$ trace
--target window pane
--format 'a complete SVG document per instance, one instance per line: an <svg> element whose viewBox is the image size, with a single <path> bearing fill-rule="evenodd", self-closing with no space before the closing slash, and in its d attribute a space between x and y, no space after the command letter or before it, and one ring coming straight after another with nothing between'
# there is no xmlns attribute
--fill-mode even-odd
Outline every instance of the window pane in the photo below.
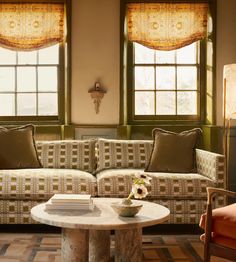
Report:
<svg viewBox="0 0 236 262"><path fill-rule="evenodd" d="M3 92L3 91L7 92L11 92L15 90L15 71L14 67L0 67L0 91Z"/></svg>
<svg viewBox="0 0 236 262"><path fill-rule="evenodd" d="M3 116L14 116L15 114L15 104L14 95L12 94L0 94L0 115Z"/></svg>
<svg viewBox="0 0 236 262"><path fill-rule="evenodd" d="M213 46L212 42L208 41L207 44L207 65L212 67L213 65L213 60L212 62L213 54Z"/></svg>
<svg viewBox="0 0 236 262"><path fill-rule="evenodd" d="M197 113L197 92L193 92L189 91L191 92L178 92L177 97L177 114L180 115L196 115Z"/></svg>
<svg viewBox="0 0 236 262"><path fill-rule="evenodd" d="M162 91L164 92L157 92L156 95L156 114L159 115L175 115L175 92L168 92Z"/></svg>
<svg viewBox="0 0 236 262"><path fill-rule="evenodd" d="M9 49L0 48L0 64L3 65L15 64L16 62L16 53L15 51L7 50Z"/></svg>
<svg viewBox="0 0 236 262"><path fill-rule="evenodd" d="M38 70L38 90L41 91L57 91L57 67L39 67Z"/></svg>
<svg viewBox="0 0 236 262"><path fill-rule="evenodd" d="M43 94L38 94L38 106L39 106L38 110L38 114L41 115L57 115L58 113L58 107L57 94L54 94L47 93Z"/></svg>
<svg viewBox="0 0 236 262"><path fill-rule="evenodd" d="M192 44L184 47L177 50L177 63L188 64L195 64L196 62L196 42Z"/></svg>
<svg viewBox="0 0 236 262"><path fill-rule="evenodd" d="M136 90L141 89L149 89L153 90L154 88L154 67L135 67L135 88Z"/></svg>
<svg viewBox="0 0 236 262"><path fill-rule="evenodd" d="M173 67L157 67L156 70L156 82L157 89L175 89L175 68Z"/></svg>
<svg viewBox="0 0 236 262"><path fill-rule="evenodd" d="M134 44L135 48L135 62L136 64L141 63L142 64L150 63L154 63L154 54L155 54L154 50L151 49L143 46L139 44L136 43Z"/></svg>
<svg viewBox="0 0 236 262"><path fill-rule="evenodd" d="M178 67L177 70L177 89L185 89L196 90L197 88L197 68L193 66L189 66L191 67Z"/></svg>
<svg viewBox="0 0 236 262"><path fill-rule="evenodd" d="M156 63L175 63L175 51L156 51Z"/></svg>
<svg viewBox="0 0 236 262"><path fill-rule="evenodd" d="M36 68L34 67L18 67L17 70L17 90L23 92L35 92L36 90Z"/></svg>
<svg viewBox="0 0 236 262"><path fill-rule="evenodd" d="M36 115L36 94L18 94L17 97L17 115L21 116L30 115Z"/></svg>
<svg viewBox="0 0 236 262"><path fill-rule="evenodd" d="M152 115L155 113L154 110L154 92L135 92L135 115Z"/></svg>
<svg viewBox="0 0 236 262"><path fill-rule="evenodd" d="M18 64L36 64L37 62L37 51L33 51L29 52L18 52Z"/></svg>
<svg viewBox="0 0 236 262"><path fill-rule="evenodd" d="M57 44L50 47L39 50L39 64L59 64L59 44Z"/></svg>

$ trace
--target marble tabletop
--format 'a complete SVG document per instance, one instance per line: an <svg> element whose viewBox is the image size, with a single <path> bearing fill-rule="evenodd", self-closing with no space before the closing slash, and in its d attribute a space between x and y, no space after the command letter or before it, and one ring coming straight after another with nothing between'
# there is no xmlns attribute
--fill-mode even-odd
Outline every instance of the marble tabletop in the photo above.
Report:
<svg viewBox="0 0 236 262"><path fill-rule="evenodd" d="M115 202L119 202L122 200L119 198L93 198L95 206L93 211L78 210L62 211L45 211L45 204L40 204L36 206L31 209L31 215L33 219L39 222L50 225L59 227L68 228L88 229L99 230L114 230L136 228L141 227L150 226L161 223L167 220L169 216L170 211L165 207L158 204L146 201L140 200L131 200L136 203L144 205L143 206L137 215L133 217L121 217L112 209L111 204Z"/></svg>

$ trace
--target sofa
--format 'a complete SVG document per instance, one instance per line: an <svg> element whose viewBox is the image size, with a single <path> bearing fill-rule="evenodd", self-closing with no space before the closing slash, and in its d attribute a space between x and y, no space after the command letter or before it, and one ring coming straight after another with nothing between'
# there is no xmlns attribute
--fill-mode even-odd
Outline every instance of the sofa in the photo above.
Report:
<svg viewBox="0 0 236 262"><path fill-rule="evenodd" d="M33 206L46 201L55 193L78 194L90 194L94 197L117 197L122 198L128 196L130 192L132 183L132 175L144 172L145 167L148 163L152 151L153 141L149 140L115 140L98 138L100 139L76 140L36 141L36 147L39 158L42 164L42 168L7 169L0 171L0 224L30 224L37 223L30 217L30 210ZM203 150L196 149L195 155L196 159L196 172L192 173L179 173L147 172L152 179L151 184L148 188L149 193L145 200L155 202L170 208L170 218L166 223L183 224L198 224L201 214L205 211L207 198L206 191L206 187L212 187L225 188L224 165L224 156ZM225 204L225 198L219 197L216 202L216 206L219 207Z"/></svg>

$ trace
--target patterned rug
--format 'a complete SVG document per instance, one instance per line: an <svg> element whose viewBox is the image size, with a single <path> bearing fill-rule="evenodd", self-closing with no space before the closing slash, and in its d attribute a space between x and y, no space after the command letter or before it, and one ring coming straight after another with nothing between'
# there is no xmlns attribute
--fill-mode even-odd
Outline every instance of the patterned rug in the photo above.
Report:
<svg viewBox="0 0 236 262"><path fill-rule="evenodd" d="M25 234L19 233L15 234L7 233L0 233L0 262L60 262L60 245L61 243L60 234ZM199 240L199 235L163 235L159 236L149 235L145 235L143 238L143 262L150 262L158 261L165 262L178 261L185 262L189 261L192 262L203 262L203 245ZM213 258L211 262L222 262L227 260L217 258ZM112 240L112 249L115 243Z"/></svg>

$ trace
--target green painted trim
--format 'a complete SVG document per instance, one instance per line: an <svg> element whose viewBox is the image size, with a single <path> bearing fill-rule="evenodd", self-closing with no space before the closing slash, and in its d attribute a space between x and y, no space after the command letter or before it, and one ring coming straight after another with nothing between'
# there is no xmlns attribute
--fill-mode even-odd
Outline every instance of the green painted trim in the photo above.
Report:
<svg viewBox="0 0 236 262"><path fill-rule="evenodd" d="M120 139L130 139L131 135L131 127L127 125L122 125L124 126L118 126L117 129L117 138Z"/></svg>
<svg viewBox="0 0 236 262"><path fill-rule="evenodd" d="M205 122L206 114L206 59L207 61L206 56L207 55L206 48L206 40L202 40L201 42L200 40L200 56L199 67L200 65L199 72L200 76L198 76L198 82L200 93L200 97L199 95L200 100L200 104L198 100L198 103L198 110L200 110L199 115L200 113L200 122L203 123Z"/></svg>
<svg viewBox="0 0 236 262"><path fill-rule="evenodd" d="M194 125L187 125L189 126L183 125L177 125L167 124L165 125L134 125L130 126L131 132L130 130L131 134L130 135L131 139L152 139L152 130L156 128L160 128L166 130L179 133L180 132L187 130L189 130L197 127L201 127L202 126Z"/></svg>
<svg viewBox="0 0 236 262"><path fill-rule="evenodd" d="M71 21L72 13L72 5L71 0L66 0L66 10L67 30L67 40L65 48L66 49L65 56L65 73L64 71L65 77L65 104L64 111L65 109L64 116L64 124L68 126L71 122L71 99L72 81L71 83L72 76L71 63L72 59L71 37L72 19Z"/></svg>
<svg viewBox="0 0 236 262"><path fill-rule="evenodd" d="M75 139L75 126L71 125L67 125L63 126L64 135L62 132L63 139L73 139L71 140Z"/></svg>
<svg viewBox="0 0 236 262"><path fill-rule="evenodd" d="M211 38L212 38L213 50L213 66L212 79L213 97L212 111L213 113L212 125L216 125L216 98L217 100L216 91L216 46L217 40L216 42L217 32L217 0L210 0L210 10L212 18L213 23L213 30Z"/></svg>
<svg viewBox="0 0 236 262"><path fill-rule="evenodd" d="M119 122L122 126L122 124L126 124L126 110L124 106L125 105L126 105L125 99L126 101L126 94L125 89L126 91L125 69L125 63L124 65L125 57L124 59L125 51L124 53L125 45L124 27L125 25L125 2L122 0L120 2L120 103L119 118Z"/></svg>
<svg viewBox="0 0 236 262"><path fill-rule="evenodd" d="M204 149L214 152L222 154L223 152L223 128L218 126L210 125L204 125L201 127L203 131L203 145Z"/></svg>

